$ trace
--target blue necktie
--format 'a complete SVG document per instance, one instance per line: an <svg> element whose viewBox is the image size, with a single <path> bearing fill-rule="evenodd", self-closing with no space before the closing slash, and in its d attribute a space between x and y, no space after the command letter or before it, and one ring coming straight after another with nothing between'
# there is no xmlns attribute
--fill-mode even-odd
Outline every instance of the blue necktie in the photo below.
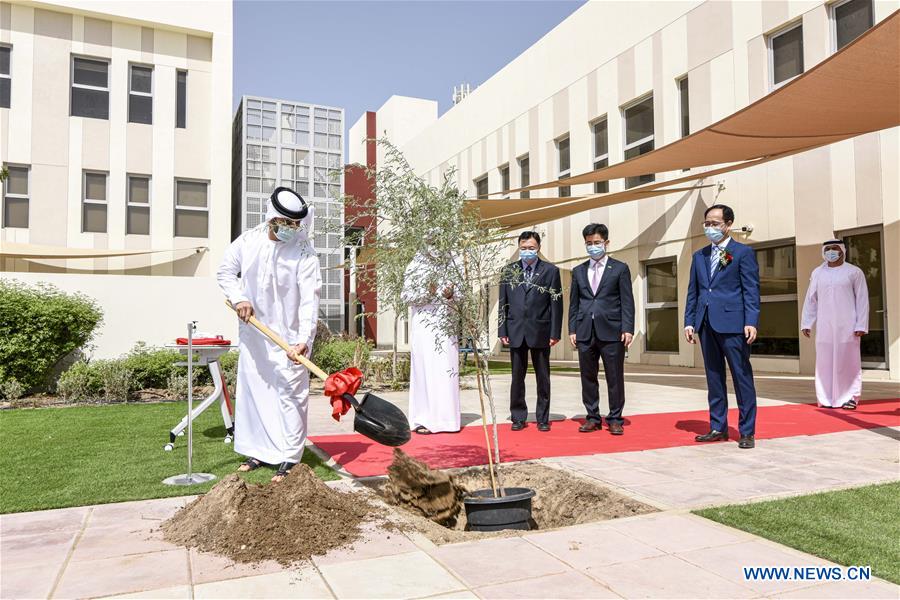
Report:
<svg viewBox="0 0 900 600"><path fill-rule="evenodd" d="M532 267L531 265L527 265L525 271L525 278L526 282L530 284L532 279Z"/></svg>
<svg viewBox="0 0 900 600"><path fill-rule="evenodd" d="M719 264L719 260L721 249L717 246L713 246L711 257L712 260L710 268L710 277L712 278L716 271Z"/></svg>

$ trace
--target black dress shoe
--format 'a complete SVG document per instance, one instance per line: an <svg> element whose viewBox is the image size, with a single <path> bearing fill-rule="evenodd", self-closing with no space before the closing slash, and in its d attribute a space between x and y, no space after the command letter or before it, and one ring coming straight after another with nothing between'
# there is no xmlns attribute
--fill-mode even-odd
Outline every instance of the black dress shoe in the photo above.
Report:
<svg viewBox="0 0 900 600"><path fill-rule="evenodd" d="M523 421L514 421L511 427L512 431L518 431L522 430L526 427L526 423Z"/></svg>
<svg viewBox="0 0 900 600"><path fill-rule="evenodd" d="M550 431L550 424L548 423L539 423L537 427L539 431L543 432L547 432Z"/></svg>
<svg viewBox="0 0 900 600"><path fill-rule="evenodd" d="M755 443L754 436L750 435L748 436L741 436L739 440L739 448L744 449L751 449L755 447Z"/></svg>
<svg viewBox="0 0 900 600"><path fill-rule="evenodd" d="M578 431L584 433L588 432L592 432L601 430L601 424L591 421L587 421L582 425L580 426Z"/></svg>
<svg viewBox="0 0 900 600"><path fill-rule="evenodd" d="M725 441L729 440L727 432L723 432L716 430L710 430L708 433L696 436L694 441L701 442Z"/></svg>
<svg viewBox="0 0 900 600"><path fill-rule="evenodd" d="M623 425L621 423L615 422L613 423L608 423L607 428L610 434L615 435L623 435L624 433Z"/></svg>

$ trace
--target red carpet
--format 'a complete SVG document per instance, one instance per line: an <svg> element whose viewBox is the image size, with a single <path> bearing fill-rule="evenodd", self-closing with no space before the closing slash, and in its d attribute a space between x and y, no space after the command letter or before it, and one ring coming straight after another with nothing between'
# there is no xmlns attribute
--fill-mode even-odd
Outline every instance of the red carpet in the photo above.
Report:
<svg viewBox="0 0 900 600"><path fill-rule="evenodd" d="M606 432L583 434L576 431L582 421L569 420L553 422L551 432L540 433L533 422L521 432L512 432L508 423L498 427L502 462L511 462L540 458L622 452L692 445L694 436L709 430L708 411L692 411L688 412L637 415L625 418L626 434L615 438ZM813 405L799 404L758 407L756 439L763 439L820 434L881 427L900 426L900 398L864 401L856 411L817 408ZM413 435L411 441L402 448L408 454L424 461L433 468L447 468L487 464L483 428L479 425L472 425L455 434ZM384 475L392 459L392 448L380 445L358 434L311 436L310 441L330 455L350 473L356 476ZM739 436L736 427L738 420L737 408L729 411L730 435L734 444Z"/></svg>

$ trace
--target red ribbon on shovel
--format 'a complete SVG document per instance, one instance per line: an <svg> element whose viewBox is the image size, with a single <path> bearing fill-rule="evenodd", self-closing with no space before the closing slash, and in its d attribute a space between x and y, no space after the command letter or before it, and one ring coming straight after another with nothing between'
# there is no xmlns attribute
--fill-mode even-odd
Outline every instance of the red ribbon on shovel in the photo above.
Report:
<svg viewBox="0 0 900 600"><path fill-rule="evenodd" d="M348 412L351 406L350 402L344 398L344 394L355 395L361 384L363 373L357 368L351 367L342 371L329 375L325 381L324 394L329 397L332 405L332 416L336 421L340 421L340 417Z"/></svg>

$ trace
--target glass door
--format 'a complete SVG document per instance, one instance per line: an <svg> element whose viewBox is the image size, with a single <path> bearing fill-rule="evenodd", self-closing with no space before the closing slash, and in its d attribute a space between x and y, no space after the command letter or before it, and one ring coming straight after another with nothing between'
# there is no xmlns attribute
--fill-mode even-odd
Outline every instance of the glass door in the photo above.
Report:
<svg viewBox="0 0 900 600"><path fill-rule="evenodd" d="M847 249L847 261L861 269L865 275L869 298L869 333L864 336L861 341L862 366L866 368L887 369L886 342L887 331L886 320L884 282L884 258L882 248L882 234L880 230L848 234L843 236Z"/></svg>

